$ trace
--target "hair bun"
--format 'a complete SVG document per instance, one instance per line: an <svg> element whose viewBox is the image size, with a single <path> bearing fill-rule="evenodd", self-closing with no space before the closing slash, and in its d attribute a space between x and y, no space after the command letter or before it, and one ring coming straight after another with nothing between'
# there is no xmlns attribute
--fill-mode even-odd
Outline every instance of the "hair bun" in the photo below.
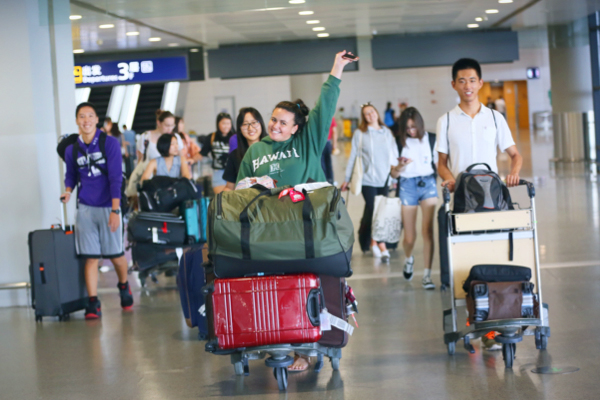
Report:
<svg viewBox="0 0 600 400"><path fill-rule="evenodd" d="M310 110L309 109L305 104L302 99L296 99L294 102L299 109L302 115L306 117L307 116L308 116Z"/></svg>
<svg viewBox="0 0 600 400"><path fill-rule="evenodd" d="M161 109L157 109L155 112L155 113L157 117L161 115L163 111Z"/></svg>

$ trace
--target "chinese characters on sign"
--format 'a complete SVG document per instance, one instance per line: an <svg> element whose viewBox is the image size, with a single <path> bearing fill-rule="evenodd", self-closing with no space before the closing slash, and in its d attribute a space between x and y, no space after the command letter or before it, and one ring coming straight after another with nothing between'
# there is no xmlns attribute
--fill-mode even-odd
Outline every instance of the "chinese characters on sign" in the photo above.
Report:
<svg viewBox="0 0 600 400"><path fill-rule="evenodd" d="M122 60L75 65L74 70L74 78L77 86L88 86L118 84L145 82L154 82L184 80L188 79L187 57L183 56L179 56L140 60Z"/></svg>

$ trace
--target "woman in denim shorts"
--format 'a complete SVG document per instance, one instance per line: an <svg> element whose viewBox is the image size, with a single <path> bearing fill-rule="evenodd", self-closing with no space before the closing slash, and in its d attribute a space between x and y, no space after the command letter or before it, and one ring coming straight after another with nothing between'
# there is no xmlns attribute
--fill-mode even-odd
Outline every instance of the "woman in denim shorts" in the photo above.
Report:
<svg viewBox="0 0 600 400"><path fill-rule="evenodd" d="M406 280L412 280L414 260L413 251L417 235L416 229L417 212L420 205L422 212L422 233L424 244L424 273L422 284L424 289L431 290L435 288L431 280L431 268L434 249L433 227L435 208L437 204L438 196L436 182L436 174L437 152L433 151L435 147L435 134L429 133L425 131L422 117L415 107L411 107L403 111L398 121L398 132L397 141L400 157L398 166L392 169L392 178L400 177L399 194L402 205L402 218L404 229L404 236L403 245L405 256L404 268L403 273Z"/></svg>

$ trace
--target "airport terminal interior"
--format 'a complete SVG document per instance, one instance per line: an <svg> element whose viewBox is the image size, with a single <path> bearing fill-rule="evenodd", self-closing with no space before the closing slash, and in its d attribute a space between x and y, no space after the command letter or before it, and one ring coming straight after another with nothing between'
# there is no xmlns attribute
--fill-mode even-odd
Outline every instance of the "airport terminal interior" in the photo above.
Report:
<svg viewBox="0 0 600 400"><path fill-rule="evenodd" d="M0 167L2 171L0 254L0 399L366 399L599 399L600 342L600 185L598 178L600 124L595 124L594 111L600 112L600 0L523 0L170 0L3 0L2 5L0 79L5 95L0 97L4 128L0 138ZM364 108L373 107L383 118L391 107L396 120L408 106L419 110L425 130L436 134L447 113L465 100L452 87L452 64L463 57L479 60L483 80L477 99L505 121L523 161L519 176L536 188L532 203L523 185L509 189L517 212L529 213L527 229L511 232L469 230L466 235L451 231L451 254L457 254L470 236L508 237L509 245L484 257L487 262L530 258L536 292L546 304L530 324L518 319L518 341L494 352L487 349L479 335L449 337L448 333L484 326L469 321L458 278L442 289L437 217L433 225L434 249L431 276L435 289L422 288L425 258L419 210L412 280L405 279L402 234L388 261L360 249L358 231L366 204L361 194L341 193L356 236L351 259L352 275L346 278L358 301L358 311L347 321L354 329L338 361L325 357L323 367L316 372L317 357L311 357L308 370L288 373L285 388L266 364L267 350L248 362L249 374L236 372L229 354L210 354L197 329L188 327L182 311L181 282L177 258L149 272L140 270L125 235L124 242L133 307L125 311L119 301L118 277L109 259L99 261L98 297L102 302L102 318L88 319L83 309L71 313L68 318L45 316L39 321L34 307L29 233L75 223L76 201L63 206L65 165L55 151L59 138L82 130L74 117L78 103L93 102L101 126L108 117L122 134L130 130L139 144L139 136L158 127L157 108L184 119L186 134L200 147L213 145L216 117L230 113L234 129L240 108L255 107L269 126L272 112L279 101L301 99L312 110L339 51L350 51L360 59L345 66L333 118L337 125L331 159L334 187L344 184L354 136ZM203 182L218 169L208 156L191 166L192 181ZM497 173L503 180L513 173L510 154L497 152ZM470 260L489 249L486 239L474 240L465 257ZM515 321L496 327L501 340L509 340ZM437 210L444 207L441 176L437 176ZM122 209L125 224L136 214ZM123 173L131 179L131 173L123 156ZM383 145L380 158L388 157Z"/></svg>

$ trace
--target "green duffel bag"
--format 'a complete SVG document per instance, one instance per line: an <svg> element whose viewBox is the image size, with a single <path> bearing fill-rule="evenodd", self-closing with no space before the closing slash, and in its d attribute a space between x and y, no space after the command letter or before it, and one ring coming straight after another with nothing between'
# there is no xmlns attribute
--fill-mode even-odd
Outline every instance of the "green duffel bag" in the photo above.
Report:
<svg viewBox="0 0 600 400"><path fill-rule="evenodd" d="M339 277L350 277L352 272L350 263L354 238L354 228L338 188L331 186L304 193L306 200L294 203L288 195L279 199L279 193L288 187L270 189L256 187L219 193L210 204L208 211L208 235L209 255L216 277L228 278L266 274L311 272Z"/></svg>

